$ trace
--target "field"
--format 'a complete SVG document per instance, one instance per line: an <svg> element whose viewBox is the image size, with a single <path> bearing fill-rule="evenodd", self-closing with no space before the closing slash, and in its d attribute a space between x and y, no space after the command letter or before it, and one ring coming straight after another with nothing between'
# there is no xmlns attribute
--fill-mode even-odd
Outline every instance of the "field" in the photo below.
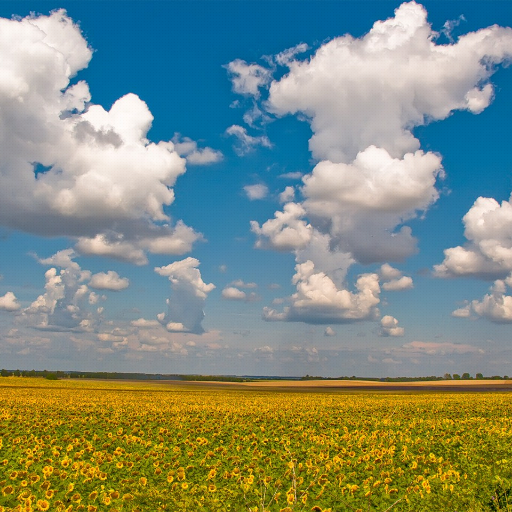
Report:
<svg viewBox="0 0 512 512"><path fill-rule="evenodd" d="M0 511L208 511L260 512L339 511L378 512L392 511L479 512L512 509L512 393L393 392L392 387L361 391L284 392L269 384L260 386L222 386L80 381L55 381L12 377L0 379Z"/></svg>

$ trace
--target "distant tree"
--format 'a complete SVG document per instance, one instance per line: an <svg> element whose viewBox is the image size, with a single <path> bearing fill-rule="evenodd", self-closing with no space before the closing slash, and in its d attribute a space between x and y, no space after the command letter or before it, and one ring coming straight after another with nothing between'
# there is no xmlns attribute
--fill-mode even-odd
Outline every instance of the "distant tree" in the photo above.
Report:
<svg viewBox="0 0 512 512"><path fill-rule="evenodd" d="M476 379L479 380L483 380L484 378L483 374L481 373L476 373Z"/></svg>
<svg viewBox="0 0 512 512"><path fill-rule="evenodd" d="M461 378L459 374L453 374L453 379L456 380L460 380Z"/></svg>
<svg viewBox="0 0 512 512"><path fill-rule="evenodd" d="M466 372L464 373L463 374L461 378L463 379L461 380L470 380L471 378L470 374Z"/></svg>
<svg viewBox="0 0 512 512"><path fill-rule="evenodd" d="M452 375L449 373L445 373L443 378L445 379L443 380L452 380Z"/></svg>
<svg viewBox="0 0 512 512"><path fill-rule="evenodd" d="M0 374L2 377L6 377L9 376L9 372L5 369L2 369L0 373Z"/></svg>

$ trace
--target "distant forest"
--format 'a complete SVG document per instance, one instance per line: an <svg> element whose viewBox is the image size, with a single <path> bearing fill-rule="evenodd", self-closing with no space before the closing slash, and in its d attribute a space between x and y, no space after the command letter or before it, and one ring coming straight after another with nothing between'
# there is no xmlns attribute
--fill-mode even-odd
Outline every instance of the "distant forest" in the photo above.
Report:
<svg viewBox="0 0 512 512"><path fill-rule="evenodd" d="M456 380L482 380L486 379L497 380L507 380L512 377L495 375L491 376L485 376L481 373L477 373L474 377L467 373L460 375L447 373L442 376L412 377L391 377L377 378L349 376L343 376L331 378L307 375L302 377L260 376L202 375L157 374L137 373L61 371L35 370L13 370L1 369L0 373L1 377L41 377L49 380L72 379L96 379L150 381L159 380L200 381L239 382L248 382L262 380L358 380L382 382L404 382L427 381Z"/></svg>

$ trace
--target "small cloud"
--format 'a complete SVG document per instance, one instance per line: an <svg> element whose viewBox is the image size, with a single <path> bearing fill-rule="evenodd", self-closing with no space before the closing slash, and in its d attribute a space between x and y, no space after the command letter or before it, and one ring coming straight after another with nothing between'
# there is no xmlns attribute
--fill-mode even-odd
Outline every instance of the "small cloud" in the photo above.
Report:
<svg viewBox="0 0 512 512"><path fill-rule="evenodd" d="M139 319L131 321L130 324L135 327L144 328L150 328L157 327L161 325L157 320L147 320L143 318L139 318Z"/></svg>
<svg viewBox="0 0 512 512"><path fill-rule="evenodd" d="M292 172L284 173L278 176L278 178L283 179L298 180L302 179L303 175L303 173L299 171L295 171L297 172Z"/></svg>
<svg viewBox="0 0 512 512"><path fill-rule="evenodd" d="M257 284L253 282L245 283L243 280L239 279L232 282L231 285L240 288L257 288L258 286Z"/></svg>
<svg viewBox="0 0 512 512"><path fill-rule="evenodd" d="M223 288L222 294L221 294L224 299L228 300L241 301L245 301L247 297L246 293L245 292L234 287L228 287L224 289Z"/></svg>
<svg viewBox="0 0 512 512"><path fill-rule="evenodd" d="M272 79L271 70L256 64L248 64L245 60L237 59L224 66L227 70L233 85L233 91L239 94L251 96L258 98L260 95L259 88L266 85Z"/></svg>
<svg viewBox="0 0 512 512"><path fill-rule="evenodd" d="M272 144L266 135L254 137L249 135L244 127L237 125L233 125L226 129L226 134L236 137L238 143L233 147L238 156L243 156L252 151L258 146L261 146L271 148Z"/></svg>
<svg viewBox="0 0 512 512"><path fill-rule="evenodd" d="M103 272L92 275L89 285L90 287L95 289L104 290L119 291L125 289L129 286L129 280L126 278L122 278L114 271L108 271L107 273L103 273Z"/></svg>
<svg viewBox="0 0 512 512"><path fill-rule="evenodd" d="M188 163L194 165L207 165L221 161L223 158L222 152L213 149L209 147L202 148L198 148L197 144L198 143L187 137L183 137L178 133L175 134L172 140L176 151L180 156L185 157Z"/></svg>
<svg viewBox="0 0 512 512"><path fill-rule="evenodd" d="M400 337L404 336L404 327L398 327L398 320L390 315L385 315L381 320L381 331L379 335L385 337L389 336L396 337Z"/></svg>
<svg viewBox="0 0 512 512"><path fill-rule="evenodd" d="M286 203L294 201L295 197L295 191L294 187L290 186L287 186L284 191L279 194L279 202L282 203Z"/></svg>
<svg viewBox="0 0 512 512"><path fill-rule="evenodd" d="M329 337L331 337L336 336L336 332L329 326L325 328L324 335L324 336Z"/></svg>
<svg viewBox="0 0 512 512"><path fill-rule="evenodd" d="M20 304L19 304L15 295L13 292L7 292L5 295L0 297L0 310L10 312L12 312L20 309Z"/></svg>
<svg viewBox="0 0 512 512"><path fill-rule="evenodd" d="M268 194L268 187L263 184L257 184L251 185L244 186L244 190L247 196L251 201L264 199Z"/></svg>

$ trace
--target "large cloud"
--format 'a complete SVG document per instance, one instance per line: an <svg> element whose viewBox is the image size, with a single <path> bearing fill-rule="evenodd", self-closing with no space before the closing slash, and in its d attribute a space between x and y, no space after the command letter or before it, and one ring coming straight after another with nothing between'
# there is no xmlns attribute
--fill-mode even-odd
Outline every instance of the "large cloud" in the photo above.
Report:
<svg viewBox="0 0 512 512"><path fill-rule="evenodd" d="M88 85L82 81L71 83L71 79L90 62L92 51L78 28L61 9L48 16L32 16L19 20L0 19L0 103L2 111L0 122L0 224L45 236L65 235L79 239L78 248L93 254L123 257L116 247L121 243L130 247L128 259L144 263L144 251L182 254L200 236L190 228L181 231L187 236L184 241L167 244L161 241L179 237L164 209L174 201L173 186L178 176L185 172L185 160L176 152L172 142L150 143L146 137L153 118L146 104L134 94L128 94L117 100L109 110L92 103Z"/></svg>
<svg viewBox="0 0 512 512"><path fill-rule="evenodd" d="M345 252L350 252L357 261L364 263L387 260L400 260L416 251L416 240L407 226L397 227L416 216L417 211L424 211L437 200L436 179L442 171L440 158L432 153L415 152L406 154L402 159L392 158L385 149L370 146L358 154L353 162L349 164L322 161L314 168L312 173L303 178L304 184L302 191L305 198L303 206L314 227L331 235L331 245Z"/></svg>
<svg viewBox="0 0 512 512"><path fill-rule="evenodd" d="M336 38L320 46L312 56L300 60L296 55L307 48L302 46L279 55L274 62L289 69L284 76L270 82L268 99L262 103L266 111L278 117L294 114L310 123L313 135L308 143L313 156L318 161L312 172L303 177L302 201L288 202L274 218L261 223L252 220L251 229L257 236L256 247L295 251L299 265L305 262L303 254L309 252L317 275L324 263L340 255L337 273L344 277L350 265L403 260L417 251L417 243L407 222L428 210L438 199L437 181L444 176L440 155L423 151L413 133L414 127L444 119L457 109L479 114L492 102L494 91L490 79L500 63L506 63L512 58L512 29L494 26L464 35L449 44L436 44L437 35L427 21L426 9L414 2L401 4L391 19L376 22L367 34L357 39L349 35ZM282 313L267 309L264 313L267 319L298 319L296 301L303 301L301 288L311 280L297 279L297 293L290 309ZM400 275L383 283L383 288L390 291L412 288L412 278ZM473 264L480 269L484 249L489 253L504 246L493 242L470 253ZM499 249L491 258L491 271L509 256ZM327 246L333 257L326 257L325 244L318 241L322 235L328 237ZM319 281L334 278L332 267ZM330 315L325 304L326 323ZM373 316L367 311L360 318ZM352 316L343 312L343 319Z"/></svg>
<svg viewBox="0 0 512 512"><path fill-rule="evenodd" d="M419 142L412 134L412 128L432 120L444 119L454 110L468 110L477 114L489 105L493 95L493 86L487 81L496 69L495 65L512 55L512 29L494 26L464 35L455 44L439 45L435 42L436 35L428 24L426 9L412 1L401 5L395 12L395 16L385 21L377 21L367 35L356 39L348 35L336 38L321 46L311 58L302 61L291 59L285 61L290 70L284 77L271 83L267 109L278 115L302 113L309 118L314 135L310 140L310 148L315 158L335 162L346 162L351 160L363 149L371 145L385 148L394 158L419 149Z"/></svg>
<svg viewBox="0 0 512 512"><path fill-rule="evenodd" d="M207 284L202 280L198 267L200 263L197 259L189 257L183 260L175 262L163 267L156 267L155 271L160 275L168 277L171 283L172 295L167 301L168 307L167 313L158 314L158 320L171 332L188 332L199 334L205 332L201 324L204 317L203 306L208 294L216 287L213 283Z"/></svg>

